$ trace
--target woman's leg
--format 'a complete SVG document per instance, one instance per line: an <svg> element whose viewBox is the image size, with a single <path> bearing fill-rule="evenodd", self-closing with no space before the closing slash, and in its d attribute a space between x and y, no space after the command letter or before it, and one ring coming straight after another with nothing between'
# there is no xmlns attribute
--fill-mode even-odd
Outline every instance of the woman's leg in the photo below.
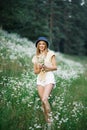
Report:
<svg viewBox="0 0 87 130"><path fill-rule="evenodd" d="M50 96L51 91L53 87L53 84L50 84L46 86L45 87L41 86L36 87L38 88L38 93L42 102L42 106L44 111L46 121L49 122L51 121L49 121L49 117L51 110L50 105L48 101L48 97Z"/></svg>
<svg viewBox="0 0 87 130"><path fill-rule="evenodd" d="M50 118L51 110L50 105L48 99L52 90L53 86L53 84L48 84L50 85L45 86L42 99L43 105L44 103L45 113L47 118L47 122L50 122Z"/></svg>
<svg viewBox="0 0 87 130"><path fill-rule="evenodd" d="M44 88L45 87L41 86L36 87L38 88L38 93L41 100L42 101L44 92ZM47 119L45 107L43 102L42 102L42 106L45 117L46 121Z"/></svg>
<svg viewBox="0 0 87 130"><path fill-rule="evenodd" d="M42 100L44 91L44 87L42 86L37 86L38 92L39 95L41 100Z"/></svg>

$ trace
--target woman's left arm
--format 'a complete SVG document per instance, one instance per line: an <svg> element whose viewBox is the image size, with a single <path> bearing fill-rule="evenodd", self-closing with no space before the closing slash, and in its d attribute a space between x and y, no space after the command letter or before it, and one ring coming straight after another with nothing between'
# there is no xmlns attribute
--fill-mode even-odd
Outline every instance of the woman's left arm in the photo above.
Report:
<svg viewBox="0 0 87 130"><path fill-rule="evenodd" d="M49 66L44 66L44 68L46 72L51 71L57 70L57 65L55 56L54 54L51 58L52 67L51 65L51 67Z"/></svg>

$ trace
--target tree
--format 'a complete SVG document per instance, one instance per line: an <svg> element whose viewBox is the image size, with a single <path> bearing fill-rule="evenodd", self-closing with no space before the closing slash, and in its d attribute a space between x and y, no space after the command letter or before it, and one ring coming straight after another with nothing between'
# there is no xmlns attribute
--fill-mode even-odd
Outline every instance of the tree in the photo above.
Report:
<svg viewBox="0 0 87 130"><path fill-rule="evenodd" d="M70 54L81 55L87 55L87 30L87 16L86 18L87 10L87 0L84 1L86 2L82 2L82 0L36 0L9 0L10 1L6 0L0 2L0 26L1 26L6 30L7 30L10 32L16 32L20 34L22 36L27 37L31 40L34 41L36 40L38 36L45 36L49 39L50 43L50 48L51 48L56 51L60 51L64 53Z"/></svg>

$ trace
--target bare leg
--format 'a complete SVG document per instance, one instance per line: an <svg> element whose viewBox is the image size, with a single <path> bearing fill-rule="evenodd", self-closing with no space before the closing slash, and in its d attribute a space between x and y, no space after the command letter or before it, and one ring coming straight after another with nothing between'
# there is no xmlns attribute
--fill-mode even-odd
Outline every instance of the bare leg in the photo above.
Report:
<svg viewBox="0 0 87 130"><path fill-rule="evenodd" d="M50 105L48 101L48 98L50 94L53 87L53 84L48 84L50 85L44 86L46 87L38 86L38 93L42 102L42 105L45 117L46 121L46 122L50 122L50 114L51 110Z"/></svg>
<svg viewBox="0 0 87 130"><path fill-rule="evenodd" d="M41 86L36 87L38 88L38 93L40 97L41 101L42 101L43 96L44 92L44 88L45 87ZM45 119L47 119L46 114L46 112L45 107L43 101L42 104L42 108L44 113Z"/></svg>
<svg viewBox="0 0 87 130"><path fill-rule="evenodd" d="M45 86L43 95L42 102L43 102L45 111L46 121L48 122L52 121L50 119L51 110L50 105L48 99L49 96L53 87L53 84L48 84L50 85Z"/></svg>

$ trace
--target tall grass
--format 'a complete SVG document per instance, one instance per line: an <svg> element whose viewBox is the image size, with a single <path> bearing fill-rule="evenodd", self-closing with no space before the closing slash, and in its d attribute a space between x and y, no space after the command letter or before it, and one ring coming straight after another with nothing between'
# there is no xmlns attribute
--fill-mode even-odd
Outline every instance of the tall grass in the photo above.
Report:
<svg viewBox="0 0 87 130"><path fill-rule="evenodd" d="M36 76L33 72L33 66L31 60L32 56L35 52L33 43L24 38L24 39L20 38L18 35L14 34L9 34L6 32L2 30L0 30L0 47L1 45L0 52L0 129L3 130L50 130L48 129L55 130L86 130L87 126L87 94L87 68L86 70L87 64L86 56L82 59L78 57L65 55L58 53L56 53L57 60L58 64L58 69L55 73L56 83L56 85L53 90L49 100L51 105L53 118L53 122L50 127L46 122L44 118L40 100L37 92L36 83Z"/></svg>
<svg viewBox="0 0 87 130"><path fill-rule="evenodd" d="M71 85L68 86L68 82L67 81L67 86L64 86L64 87L59 84L53 93L53 97L56 97L54 98L53 99L53 109L55 116L54 114L55 121L54 121L56 125L56 128L57 130L59 126L59 129L64 130L85 130L87 125L87 101L86 103L87 95L87 86L86 88L87 80L82 76L80 77L79 78L79 79L73 81ZM62 79L61 82L63 82Z"/></svg>

